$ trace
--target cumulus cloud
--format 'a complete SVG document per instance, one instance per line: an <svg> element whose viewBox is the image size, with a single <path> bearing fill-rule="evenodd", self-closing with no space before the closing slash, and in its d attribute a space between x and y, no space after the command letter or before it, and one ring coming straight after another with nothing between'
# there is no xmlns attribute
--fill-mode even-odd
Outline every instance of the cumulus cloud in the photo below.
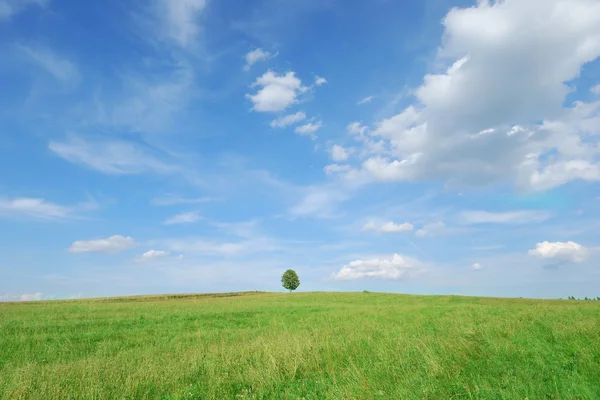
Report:
<svg viewBox="0 0 600 400"><path fill-rule="evenodd" d="M303 112L296 112L298 113L281 116L270 122L270 126L274 128L283 128L297 123L304 120L306 118L306 114Z"/></svg>
<svg viewBox="0 0 600 400"><path fill-rule="evenodd" d="M315 136L316 138L315 133L322 127L322 123L323 122L319 121L314 123L311 122L297 127L295 130L296 133L302 135L306 135L311 136L314 140Z"/></svg>
<svg viewBox="0 0 600 400"><path fill-rule="evenodd" d="M409 232L413 230L414 226L407 222L400 224L391 221L380 225L372 221L368 221L363 227L363 231L373 231L383 233L388 233Z"/></svg>
<svg viewBox="0 0 600 400"><path fill-rule="evenodd" d="M136 259L135 261L140 262L147 262L163 258L169 255L170 253L166 251L158 250L149 250Z"/></svg>
<svg viewBox="0 0 600 400"><path fill-rule="evenodd" d="M579 244L571 241L563 242L551 242L545 241L543 242L537 243L536 248L529 250L528 254L534 256L544 259L553 260L560 262L568 262L577 263L585 261L590 253L586 248Z"/></svg>
<svg viewBox="0 0 600 400"><path fill-rule="evenodd" d="M306 92L308 88L302 85L301 80L295 76L295 72L291 71L283 75L280 75L270 70L257 79L250 87L259 87L258 92L253 95L247 93L245 97L252 101L253 105L253 110L261 112L280 112L298 102L297 97L302 93Z"/></svg>
<svg viewBox="0 0 600 400"><path fill-rule="evenodd" d="M177 224L192 223L196 222L201 219L201 217L198 213L192 212L186 212L188 213L183 213L179 214L167 219L164 223L168 225Z"/></svg>
<svg viewBox="0 0 600 400"><path fill-rule="evenodd" d="M454 185L481 185L508 180L527 189L545 190L573 180L600 181L600 169L597 159L599 149L594 140L587 139L591 133L600 134L596 121L600 113L596 104L575 103L572 108L563 109L565 98L570 91L569 82L578 76L583 66L600 57L600 3L587 0L507 0L494 2L481 1L475 6L467 8L453 8L443 19L444 34L438 62L449 66L443 70L424 75L423 84L413 91L417 101L396 115L379 121L371 129L354 125L358 138L371 148L364 152L369 157L363 161L362 169L375 180L396 181L439 180ZM373 144L383 141L383 145L373 148Z"/></svg>
<svg viewBox="0 0 600 400"><path fill-rule="evenodd" d="M487 223L506 224L520 224L537 223L542 222L550 218L552 214L546 211L524 210L519 211L501 212L473 211L466 211L462 213L462 217L465 222L469 224L483 224Z"/></svg>
<svg viewBox="0 0 600 400"><path fill-rule="evenodd" d="M344 266L338 273L333 277L338 280L352 280L368 278L393 279L399 279L408 275L409 273L421 270L420 262L416 260L395 253L390 259L379 259L379 258L363 260L355 260Z"/></svg>
<svg viewBox="0 0 600 400"><path fill-rule="evenodd" d="M330 155L332 160L336 162L340 162L348 160L348 159L352 153L353 149L346 149L345 147L338 145L333 145L330 150Z"/></svg>
<svg viewBox="0 0 600 400"><path fill-rule="evenodd" d="M269 52L265 51L260 48L258 48L248 52L245 57L246 63L244 67L244 70L248 71L254 64L261 61L265 61L275 56Z"/></svg>
<svg viewBox="0 0 600 400"><path fill-rule="evenodd" d="M474 263L471 267L472 270L477 271L482 269L483 268L481 264L479 263Z"/></svg>
<svg viewBox="0 0 600 400"><path fill-rule="evenodd" d="M88 240L88 241L79 240L74 242L68 250L70 253L80 253L93 252L111 254L115 254L120 253L133 247L137 244L132 237L126 237L118 235L114 235L105 239Z"/></svg>
<svg viewBox="0 0 600 400"><path fill-rule="evenodd" d="M600 94L600 84L599 84L595 86L591 88L590 87L590 92L592 92L594 94Z"/></svg>

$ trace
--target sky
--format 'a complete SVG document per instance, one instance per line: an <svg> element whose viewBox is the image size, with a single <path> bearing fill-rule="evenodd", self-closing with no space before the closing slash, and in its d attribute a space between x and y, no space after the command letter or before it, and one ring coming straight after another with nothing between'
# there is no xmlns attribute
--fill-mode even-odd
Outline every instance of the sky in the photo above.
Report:
<svg viewBox="0 0 600 400"><path fill-rule="evenodd" d="M600 296L600 0L413 0L400 2L388 0L221 0L0 0L0 301L36 300L161 293L281 290L280 275L290 267L300 274L300 291L382 291L398 293L550 298Z"/></svg>

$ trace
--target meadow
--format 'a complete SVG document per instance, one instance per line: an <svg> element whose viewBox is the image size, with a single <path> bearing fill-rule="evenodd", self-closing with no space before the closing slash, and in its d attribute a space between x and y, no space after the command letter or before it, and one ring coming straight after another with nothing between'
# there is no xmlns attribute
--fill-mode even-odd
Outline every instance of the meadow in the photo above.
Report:
<svg viewBox="0 0 600 400"><path fill-rule="evenodd" d="M253 293L164 296L0 304L0 399L416 399L600 399L600 301L502 299L447 296L418 296L372 293Z"/></svg>

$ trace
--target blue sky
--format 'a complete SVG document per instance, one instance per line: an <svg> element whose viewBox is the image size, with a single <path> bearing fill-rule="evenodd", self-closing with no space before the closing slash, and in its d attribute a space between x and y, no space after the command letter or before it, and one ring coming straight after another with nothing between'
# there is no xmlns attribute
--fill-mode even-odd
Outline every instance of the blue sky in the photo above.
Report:
<svg viewBox="0 0 600 400"><path fill-rule="evenodd" d="M49 299L154 293L280 290L280 274L289 267L299 272L302 290L373 290L410 293L537 297L600 296L600 143L600 2L596 0L415 1L261 0L243 2L200 0L95 1L55 0L0 0L0 300Z"/></svg>

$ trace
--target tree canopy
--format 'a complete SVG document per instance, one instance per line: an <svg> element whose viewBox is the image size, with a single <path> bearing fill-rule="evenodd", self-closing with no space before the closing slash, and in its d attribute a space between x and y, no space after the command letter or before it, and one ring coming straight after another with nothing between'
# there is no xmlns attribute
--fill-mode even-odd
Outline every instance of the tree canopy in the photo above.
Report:
<svg viewBox="0 0 600 400"><path fill-rule="evenodd" d="M290 290L290 292L296 289L297 289L300 284L300 282L299 278L297 274L294 270L290 269L289 269L283 273L281 280L282 284L282 285L285 289Z"/></svg>

